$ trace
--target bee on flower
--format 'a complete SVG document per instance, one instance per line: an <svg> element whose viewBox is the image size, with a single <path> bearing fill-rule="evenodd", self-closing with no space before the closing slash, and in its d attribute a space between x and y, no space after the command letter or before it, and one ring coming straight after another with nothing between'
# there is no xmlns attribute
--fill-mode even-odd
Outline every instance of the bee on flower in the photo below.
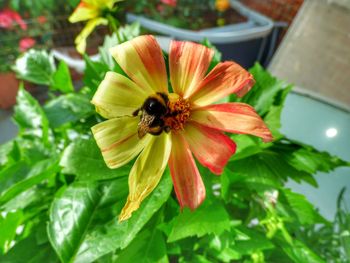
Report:
<svg viewBox="0 0 350 263"><path fill-rule="evenodd" d="M170 45L169 60L170 84L169 88L166 67L161 48L153 36L148 35L135 38L111 49L112 55L129 78L114 72L108 72L92 99L98 113L108 120L91 127L93 134L108 167L117 169L137 157L129 175L129 197L119 217L120 221L128 219L158 184L167 165L169 166L176 195L181 207L197 208L205 199L206 191L194 158L213 173L220 175L229 159L236 151L236 145L224 132L255 135L267 142L272 140L271 133L263 121L251 106L241 103L232 103L212 104L233 93L242 96L251 89L254 83L252 75L233 61L220 62L208 74L207 72L215 51L202 45L191 42L172 41Z"/></svg>
<svg viewBox="0 0 350 263"><path fill-rule="evenodd" d="M106 13L113 10L115 3L120 2L125 0L81 0L79 4L72 14L69 18L69 22L74 23L83 21L87 21L86 25L80 33L75 40L76 47L79 53L84 53L86 48L86 41L87 37L91 34L95 27L102 25L108 25L109 21L105 16Z"/></svg>

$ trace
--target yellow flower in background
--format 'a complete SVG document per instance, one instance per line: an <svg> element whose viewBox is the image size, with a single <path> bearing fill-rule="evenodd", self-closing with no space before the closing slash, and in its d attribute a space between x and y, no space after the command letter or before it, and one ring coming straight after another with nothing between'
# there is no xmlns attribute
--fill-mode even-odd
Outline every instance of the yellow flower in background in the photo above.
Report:
<svg viewBox="0 0 350 263"><path fill-rule="evenodd" d="M86 41L87 37L91 34L95 27L99 25L108 25L108 20L102 16L105 10L111 10L116 2L124 1L122 0L82 0L69 18L69 22L74 23L84 21L88 21L81 33L76 37L75 41L76 47L79 53L84 53L86 48Z"/></svg>
<svg viewBox="0 0 350 263"><path fill-rule="evenodd" d="M119 168L137 157L129 175L129 197L119 217L120 221L128 219L141 203L155 188L160 180L167 165L169 166L177 198L181 207L197 208L205 198L205 187L196 164L194 157L214 174L221 174L226 164L236 149L236 145L224 132L256 135L266 142L272 141L272 135L264 122L251 106L243 103L230 103L212 104L233 93L242 96L253 86L254 80L252 75L233 61L220 62L207 74L214 52L205 46L191 42L171 41L169 56L169 68L171 91L168 86L168 76L162 50L154 37L150 35L135 38L111 49L112 55L128 77L114 72L107 72L92 100L98 113L108 119L92 127L92 132L108 168Z"/></svg>
<svg viewBox="0 0 350 263"><path fill-rule="evenodd" d="M229 7L230 9L230 1L228 0L216 0L215 5L216 9L221 12L223 12L227 10Z"/></svg>

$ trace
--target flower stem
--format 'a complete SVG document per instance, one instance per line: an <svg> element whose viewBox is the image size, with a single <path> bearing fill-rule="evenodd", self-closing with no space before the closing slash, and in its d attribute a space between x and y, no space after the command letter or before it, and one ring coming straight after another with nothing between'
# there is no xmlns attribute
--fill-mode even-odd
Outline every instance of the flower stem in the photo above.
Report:
<svg viewBox="0 0 350 263"><path fill-rule="evenodd" d="M123 42L122 41L120 37L118 32L118 28L120 25L119 21L116 19L110 14L110 13L106 15L106 17L108 21L109 26L111 30L111 31L115 33L118 40L119 44Z"/></svg>

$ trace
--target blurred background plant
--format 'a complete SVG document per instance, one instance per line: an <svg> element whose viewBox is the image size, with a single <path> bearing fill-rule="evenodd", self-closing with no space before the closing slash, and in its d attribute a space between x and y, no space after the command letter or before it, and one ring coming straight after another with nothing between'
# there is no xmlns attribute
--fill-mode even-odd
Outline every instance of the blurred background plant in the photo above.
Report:
<svg viewBox="0 0 350 263"><path fill-rule="evenodd" d="M75 39L76 48L80 54L84 53L86 49L86 40L88 36L92 33L97 26L102 25L108 25L111 32L116 32L120 24L117 18L118 16L116 12L118 10L118 6L115 4L124 0L86 0L82 0L76 8L69 18L70 23L74 23L84 21L86 21L86 24L83 29Z"/></svg>
<svg viewBox="0 0 350 263"><path fill-rule="evenodd" d="M0 3L0 32L1 36L0 41L0 71L4 72L9 71L11 65L20 53L32 47L43 48L47 49L52 47L56 37L55 34L55 29L58 21L65 15L72 10L75 1L69 1L71 5L57 5L56 1L36 0L2 0Z"/></svg>
<svg viewBox="0 0 350 263"><path fill-rule="evenodd" d="M126 2L126 9L130 12L137 14L141 14L149 18L177 27L195 30L209 28L246 21L245 17L241 15L231 7L228 0L149 0L131 0Z"/></svg>

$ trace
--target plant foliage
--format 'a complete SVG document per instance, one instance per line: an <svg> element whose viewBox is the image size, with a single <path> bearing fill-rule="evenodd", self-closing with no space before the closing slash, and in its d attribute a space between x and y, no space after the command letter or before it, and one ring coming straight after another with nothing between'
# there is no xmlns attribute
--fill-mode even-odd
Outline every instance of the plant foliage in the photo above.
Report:
<svg viewBox="0 0 350 263"><path fill-rule="evenodd" d="M179 206L175 200L169 171L165 172L159 185L127 222L118 223L117 218L128 194L128 182L129 164L113 171L107 168L91 135L90 128L102 119L88 103L106 71L113 69L122 74L120 67L110 60L105 50L114 41L112 36L101 49L102 60L95 62L86 57L85 86L78 91L74 90L66 65L62 61L56 68L49 54L41 51L31 51L24 56L25 61L15 68L19 76L34 83L50 86L50 99L42 106L28 92L21 88L17 98L14 120L19 128L18 136L0 148L0 262L163 262L294 262L298 263L321 262L348 262L350 250L349 227L349 213L339 208L336 219L337 227L322 217L311 203L303 196L285 187L287 180L303 181L317 187L315 173L319 171L327 172L348 164L340 159L301 143L289 139L280 133L280 117L284 101L292 86L276 79L258 65L250 69L258 84L241 100L254 106L269 125L276 139L273 143L265 144L258 139L245 135L232 136L238 145L238 151L231 159L220 177L214 176L206 168L200 167L207 191L207 199L194 213L188 210L180 211ZM231 101L238 100L232 96Z"/></svg>

